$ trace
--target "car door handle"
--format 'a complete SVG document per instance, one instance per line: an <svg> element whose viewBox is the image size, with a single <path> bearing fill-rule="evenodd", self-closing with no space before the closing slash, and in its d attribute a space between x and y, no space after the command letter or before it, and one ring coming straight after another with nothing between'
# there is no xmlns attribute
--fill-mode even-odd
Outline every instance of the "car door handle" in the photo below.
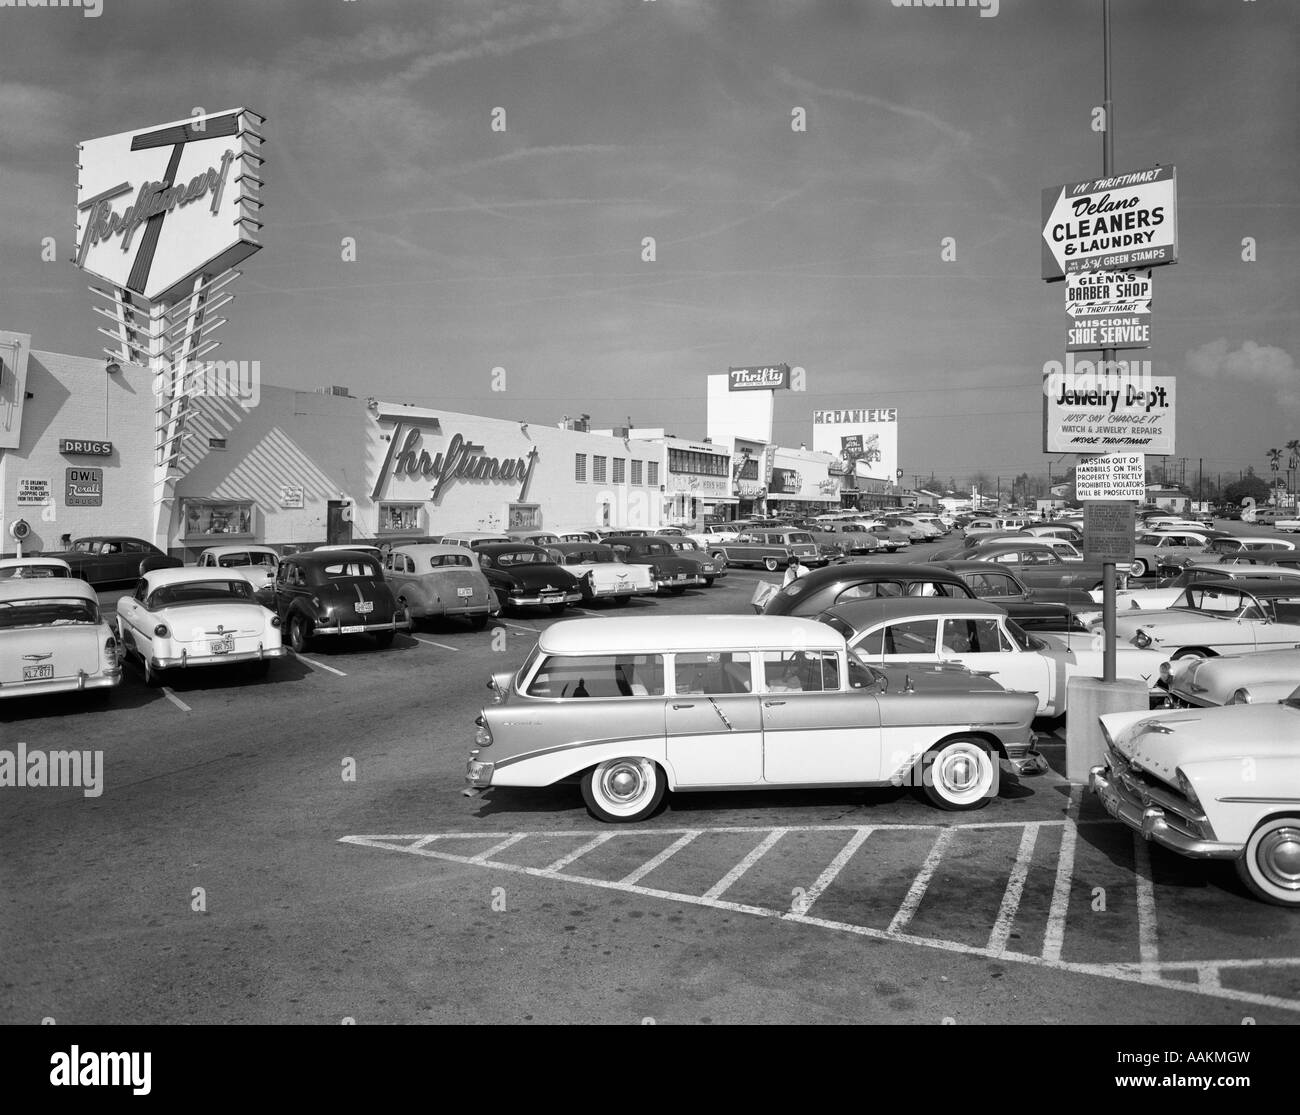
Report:
<svg viewBox="0 0 1300 1115"><path fill-rule="evenodd" d="M772 701L764 701L764 707L770 707L781 706L787 703L782 700L776 701Z"/></svg>
<svg viewBox="0 0 1300 1115"><path fill-rule="evenodd" d="M674 710L686 709L695 707L694 703L676 703L672 706Z"/></svg>

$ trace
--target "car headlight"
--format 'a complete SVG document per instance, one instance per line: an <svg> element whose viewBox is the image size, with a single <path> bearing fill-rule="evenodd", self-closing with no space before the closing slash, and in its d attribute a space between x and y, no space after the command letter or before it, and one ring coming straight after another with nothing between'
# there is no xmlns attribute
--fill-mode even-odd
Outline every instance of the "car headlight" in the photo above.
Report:
<svg viewBox="0 0 1300 1115"><path fill-rule="evenodd" d="M482 748L490 747L493 742L492 732L483 715L481 714L476 718L475 747Z"/></svg>
<svg viewBox="0 0 1300 1115"><path fill-rule="evenodd" d="M170 631L168 627L165 623L158 623L154 629L154 635L160 638L166 638L170 636Z"/></svg>
<svg viewBox="0 0 1300 1115"><path fill-rule="evenodd" d="M1175 783L1179 789L1190 802L1200 808L1200 804L1193 785L1191 781L1180 768L1175 768Z"/></svg>
<svg viewBox="0 0 1300 1115"><path fill-rule="evenodd" d="M1234 692L1226 704L1233 705L1247 704L1251 703L1251 696L1248 688L1237 688Z"/></svg>
<svg viewBox="0 0 1300 1115"><path fill-rule="evenodd" d="M1152 644L1152 640L1145 630L1139 629L1133 637L1133 642L1135 646L1145 649Z"/></svg>

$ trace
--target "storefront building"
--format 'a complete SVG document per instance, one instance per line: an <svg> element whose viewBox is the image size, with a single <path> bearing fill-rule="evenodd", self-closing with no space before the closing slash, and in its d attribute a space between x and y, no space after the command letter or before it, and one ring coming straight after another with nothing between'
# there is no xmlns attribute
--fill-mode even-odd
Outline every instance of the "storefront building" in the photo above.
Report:
<svg viewBox="0 0 1300 1115"><path fill-rule="evenodd" d="M151 542L154 483L155 403L152 375L145 368L125 364L110 371L103 360L32 350L30 334L0 331L0 520L6 529L2 552L15 552L14 524L20 519L30 530L23 542L24 552L52 552L65 548L72 539L95 534L124 534Z"/></svg>
<svg viewBox="0 0 1300 1115"><path fill-rule="evenodd" d="M769 513L785 512L800 515L813 515L826 511L837 510L841 505L840 494L841 484L839 476L833 476L830 470L835 458L831 453L772 446L767 450L767 508Z"/></svg>
<svg viewBox="0 0 1300 1115"><path fill-rule="evenodd" d="M740 501L732 494L731 458L726 448L704 441L698 442L665 436L663 443L665 478L663 501L663 521L674 523L689 523L726 517L726 509L734 506Z"/></svg>

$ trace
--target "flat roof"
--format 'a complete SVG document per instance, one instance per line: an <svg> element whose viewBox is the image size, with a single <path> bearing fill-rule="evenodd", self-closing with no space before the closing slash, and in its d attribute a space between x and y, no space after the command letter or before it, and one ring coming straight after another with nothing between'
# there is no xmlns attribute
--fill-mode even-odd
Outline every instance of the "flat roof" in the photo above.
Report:
<svg viewBox="0 0 1300 1115"><path fill-rule="evenodd" d="M703 615L574 619L557 622L542 633L539 642L542 651L551 654L621 654L763 648L772 649L840 649L844 644L843 638L829 627L814 620L785 616Z"/></svg>

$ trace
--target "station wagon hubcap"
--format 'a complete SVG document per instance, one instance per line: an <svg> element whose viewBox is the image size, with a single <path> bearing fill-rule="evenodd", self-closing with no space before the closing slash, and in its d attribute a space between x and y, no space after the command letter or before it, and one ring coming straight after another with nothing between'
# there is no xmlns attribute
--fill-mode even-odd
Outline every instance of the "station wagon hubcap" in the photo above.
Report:
<svg viewBox="0 0 1300 1115"><path fill-rule="evenodd" d="M1284 827L1268 833L1260 843L1256 853L1256 859L1261 873L1269 883L1281 889L1289 891L1300 891L1300 828Z"/></svg>

